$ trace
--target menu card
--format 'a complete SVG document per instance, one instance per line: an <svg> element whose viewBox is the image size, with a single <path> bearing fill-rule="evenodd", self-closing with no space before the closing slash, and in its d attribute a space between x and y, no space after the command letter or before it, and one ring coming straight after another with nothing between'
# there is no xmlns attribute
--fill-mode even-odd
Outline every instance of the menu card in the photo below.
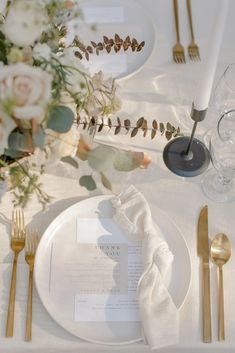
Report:
<svg viewBox="0 0 235 353"><path fill-rule="evenodd" d="M63 282L63 288L70 293L74 301L74 320L79 322L90 321L139 321L139 317L138 304L136 290L138 281L142 272L141 255L141 248L139 243L130 243L123 233L111 219L104 219L94 218L90 219L82 218L77 220L77 241L73 243L69 242L63 245L63 249L61 249L61 243L54 243L52 249L51 279L50 284L51 291L55 293L60 290L61 285Z"/></svg>

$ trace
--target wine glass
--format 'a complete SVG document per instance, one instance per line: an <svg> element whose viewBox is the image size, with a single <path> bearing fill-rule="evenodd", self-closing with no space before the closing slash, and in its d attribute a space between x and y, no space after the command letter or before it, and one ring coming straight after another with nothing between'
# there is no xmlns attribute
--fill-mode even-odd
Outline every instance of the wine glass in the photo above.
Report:
<svg viewBox="0 0 235 353"><path fill-rule="evenodd" d="M212 163L214 168L211 169L207 172L202 180L202 187L205 194L214 201L219 202L227 202L235 199L235 188L233 179L235 176L235 110L230 110L222 115L217 125L217 128L211 132L209 147L210 154ZM231 129L227 129L229 125Z"/></svg>
<svg viewBox="0 0 235 353"><path fill-rule="evenodd" d="M229 111L235 107L235 63L231 63L233 64L228 65L224 72L220 78L215 88L214 95L214 103L217 111L220 115L220 116Z"/></svg>

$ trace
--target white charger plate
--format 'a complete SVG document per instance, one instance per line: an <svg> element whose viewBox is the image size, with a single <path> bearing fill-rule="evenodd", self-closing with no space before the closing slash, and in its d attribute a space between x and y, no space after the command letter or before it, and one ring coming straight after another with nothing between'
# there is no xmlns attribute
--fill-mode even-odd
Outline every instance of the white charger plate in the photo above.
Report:
<svg viewBox="0 0 235 353"><path fill-rule="evenodd" d="M74 319L74 295L71 293L70 288L66 288L66 295L64 295L65 291L62 277L60 283L62 292L55 296L50 292L51 254L52 247L55 242L62 244L61 251L63 251L63 243L68 242L72 248L77 240L77 218L104 218L112 220L114 210L110 201L110 196L99 196L84 200L75 204L64 211L56 218L51 223L41 238L37 251L35 262L35 281L37 290L40 298L47 311L58 324L71 333L78 337L92 342L112 345L133 343L141 340L141 329L140 322L76 322ZM188 249L186 244L175 224L171 221L167 215L156 207L152 215L157 227L161 230L161 235L167 242L171 251L174 255L174 259L171 276L168 280L167 287L177 308L181 307L186 297L190 285L191 277L191 263ZM89 230L89 224L87 226Z"/></svg>
<svg viewBox="0 0 235 353"><path fill-rule="evenodd" d="M124 52L123 47L117 54L113 50L109 54L104 50L100 52L99 56L91 53L89 61L83 59L81 63L93 74L101 70L106 76L111 76L117 80L128 77L137 72L145 63L152 53L155 43L155 29L148 15L142 7L133 0L83 0L79 3L83 13L84 22L79 20L77 28L79 28L74 30L72 25L69 27L72 34L76 33L87 46L91 40L97 43L103 41L103 35L113 39L116 32L123 40L129 35L131 39L136 38L139 43L145 40L145 45L140 52L134 52L130 49ZM92 25L96 25L96 31L90 29Z"/></svg>

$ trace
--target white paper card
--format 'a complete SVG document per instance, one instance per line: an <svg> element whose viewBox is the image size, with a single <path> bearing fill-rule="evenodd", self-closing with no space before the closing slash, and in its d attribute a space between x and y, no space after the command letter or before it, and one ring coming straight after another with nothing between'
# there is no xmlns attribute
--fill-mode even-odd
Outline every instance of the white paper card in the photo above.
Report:
<svg viewBox="0 0 235 353"><path fill-rule="evenodd" d="M92 74L93 74L101 70L104 71L105 69L105 75L114 76L122 73L126 71L127 71L128 66L127 61L127 56L128 55L119 53L117 54L101 54L98 56L90 56L89 63L84 61L83 60L84 65L88 67Z"/></svg>
<svg viewBox="0 0 235 353"><path fill-rule="evenodd" d="M115 292L113 290L108 294L102 294L102 290L99 294L84 294L80 293L75 296L75 321L81 322L86 321L97 321L101 322L110 321L114 322L121 321L123 322L140 321L137 295L136 291L139 278L143 270L142 264L140 260L141 247L137 244L128 245L128 264L125 269L128 276L128 288L127 292L123 294L120 292L121 288L119 284L119 290ZM103 275L106 275L104 271ZM123 276L123 272L121 272Z"/></svg>
<svg viewBox="0 0 235 353"><path fill-rule="evenodd" d="M83 9L83 13L85 21L87 24L98 23L119 23L124 21L124 13L123 8L119 7L104 7L100 8L84 7Z"/></svg>

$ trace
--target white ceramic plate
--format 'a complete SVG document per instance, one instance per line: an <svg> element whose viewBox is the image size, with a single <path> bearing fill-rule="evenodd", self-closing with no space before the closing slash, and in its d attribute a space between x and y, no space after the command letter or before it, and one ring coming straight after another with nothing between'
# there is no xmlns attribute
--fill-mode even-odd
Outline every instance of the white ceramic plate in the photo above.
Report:
<svg viewBox="0 0 235 353"><path fill-rule="evenodd" d="M108 76L118 79L128 77L138 71L145 63L151 54L155 43L155 29L149 17L141 6L133 0L84 0L79 3L84 15L84 22L79 22L78 29L70 29L72 33L76 33L87 46L91 40L97 43L102 41L104 35L110 38L114 38L115 32L124 40L128 35L132 38L136 38L139 43L145 40L145 47L139 52L133 52L128 49L125 53L122 48L116 55L112 48L111 53L107 54L106 50L101 51L98 57L95 53L90 56L89 62L83 58L82 63L89 69L92 74L100 70ZM95 32L90 29L93 24L97 27Z"/></svg>
<svg viewBox="0 0 235 353"><path fill-rule="evenodd" d="M51 272L51 259L52 247L56 243L62 244L60 250L63 253L63 244L67 243L74 247L77 241L77 219L84 218L108 218L112 222L114 210L110 202L110 196L98 196L81 201L70 207L61 213L49 226L42 237L38 247L35 263L35 281L37 290L42 302L49 313L55 321L65 329L76 336L92 342L107 344L123 344L132 343L141 340L141 333L140 322L136 321L128 322L76 322L74 319L74 294L67 285L65 293L63 278L60 278L60 284L57 283L57 294L53 296L50 290ZM190 285L191 275L191 263L188 249L184 240L176 226L172 222L167 215L157 208L154 209L153 219L161 231L162 237L166 239L170 249L174 255L174 260L171 277L168 282L168 289L178 309L180 308L184 301ZM89 221L87 225L89 231Z"/></svg>

